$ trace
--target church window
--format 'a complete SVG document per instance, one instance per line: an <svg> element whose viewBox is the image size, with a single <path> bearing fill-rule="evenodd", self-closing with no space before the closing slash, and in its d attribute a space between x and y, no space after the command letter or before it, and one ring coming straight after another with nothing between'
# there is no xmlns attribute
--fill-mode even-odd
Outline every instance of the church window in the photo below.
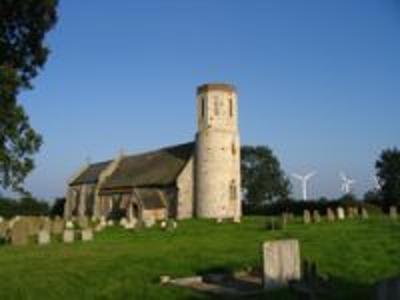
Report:
<svg viewBox="0 0 400 300"><path fill-rule="evenodd" d="M230 117L233 117L233 99L231 98L229 98L229 105L230 113Z"/></svg>
<svg viewBox="0 0 400 300"><path fill-rule="evenodd" d="M235 156L237 151L236 148L236 147L235 143L232 143L232 155Z"/></svg>
<svg viewBox="0 0 400 300"><path fill-rule="evenodd" d="M230 199L232 200L236 200L237 198L237 186L235 180L232 180L230 183Z"/></svg>

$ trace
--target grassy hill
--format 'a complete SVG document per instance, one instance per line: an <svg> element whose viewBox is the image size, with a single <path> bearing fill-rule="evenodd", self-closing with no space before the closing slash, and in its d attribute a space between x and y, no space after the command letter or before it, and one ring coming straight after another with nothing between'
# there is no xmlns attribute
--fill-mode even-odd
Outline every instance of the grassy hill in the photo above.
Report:
<svg viewBox="0 0 400 300"><path fill-rule="evenodd" d="M257 217L248 217L240 225L228 224L217 225L213 222L193 220L181 222L176 232L163 232L156 228L135 233L116 228L108 229L96 235L95 242L84 244L79 242L71 245L56 243L46 247L33 246L16 248L8 246L0 246L0 299L174 299L208 299L203 295L198 295L188 290L160 287L158 281L159 275L183 276L201 273L216 269L240 269L246 266L256 266L261 264L260 247L263 241L280 238L298 238L301 243L302 257L316 261L321 272L329 275L337 286L336 299L369 299L371 288L377 280L400 273L400 224L383 217L375 217L367 221L357 220L348 220L331 224L327 223L304 225L299 222L291 224L283 231L265 231L265 218ZM293 299L285 291L274 294L274 299Z"/></svg>

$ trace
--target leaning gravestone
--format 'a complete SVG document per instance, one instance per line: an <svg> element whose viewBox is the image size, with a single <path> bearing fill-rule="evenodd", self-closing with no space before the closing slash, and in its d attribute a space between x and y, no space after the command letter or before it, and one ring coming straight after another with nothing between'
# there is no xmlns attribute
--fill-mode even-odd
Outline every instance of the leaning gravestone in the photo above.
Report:
<svg viewBox="0 0 400 300"><path fill-rule="evenodd" d="M298 240L283 240L279 241L265 242L263 246L263 283L264 289L278 288L286 285L292 281L296 281L301 279L300 260L300 249Z"/></svg>
<svg viewBox="0 0 400 300"><path fill-rule="evenodd" d="M66 243L73 243L74 241L74 230L69 229L65 229L67 230L64 230L63 235L63 242Z"/></svg>
<svg viewBox="0 0 400 300"><path fill-rule="evenodd" d="M50 232L46 230L40 230L38 234L38 244L41 245L45 245L50 243Z"/></svg>
<svg viewBox="0 0 400 300"><path fill-rule="evenodd" d="M345 213L343 208L342 207L338 207L337 210L337 216L339 220L344 220L345 218Z"/></svg>
<svg viewBox="0 0 400 300"><path fill-rule="evenodd" d="M23 246L28 244L29 240L29 226L25 220L20 220L16 222L15 222L13 226L10 231L10 240L12 245L17 246Z"/></svg>
<svg viewBox="0 0 400 300"><path fill-rule="evenodd" d="M81 240L84 242L88 241L92 241L93 239L93 233L92 229L85 229L81 231Z"/></svg>
<svg viewBox="0 0 400 300"><path fill-rule="evenodd" d="M315 223L320 223L321 219L320 215L318 210L314 210L313 213L313 219Z"/></svg>
<svg viewBox="0 0 400 300"><path fill-rule="evenodd" d="M303 220L304 224L310 224L311 220L311 215L309 211L308 210L304 210L303 213Z"/></svg>
<svg viewBox="0 0 400 300"><path fill-rule="evenodd" d="M379 282L376 287L376 292L375 299L378 300L399 300L400 298L400 278L391 278L393 279L389 279Z"/></svg>
<svg viewBox="0 0 400 300"><path fill-rule="evenodd" d="M331 208L327 208L327 218L329 222L334 222L335 220L335 216L334 212Z"/></svg>
<svg viewBox="0 0 400 300"><path fill-rule="evenodd" d="M368 219L369 215L368 217L368 212L366 208L364 207L362 207L361 210L361 215L362 219Z"/></svg>
<svg viewBox="0 0 400 300"><path fill-rule="evenodd" d="M390 218L393 220L397 220L398 215L397 212L397 207L395 206L391 206L390 209Z"/></svg>

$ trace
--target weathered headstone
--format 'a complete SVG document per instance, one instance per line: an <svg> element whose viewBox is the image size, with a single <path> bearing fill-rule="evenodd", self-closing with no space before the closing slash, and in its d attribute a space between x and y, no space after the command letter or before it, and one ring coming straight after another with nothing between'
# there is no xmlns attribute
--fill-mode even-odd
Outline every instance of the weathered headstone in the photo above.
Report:
<svg viewBox="0 0 400 300"><path fill-rule="evenodd" d="M107 223L108 228L109 227L114 226L114 221L112 220L108 220Z"/></svg>
<svg viewBox="0 0 400 300"><path fill-rule="evenodd" d="M164 230L168 229L167 228L167 221L161 221L160 224L160 228Z"/></svg>
<svg viewBox="0 0 400 300"><path fill-rule="evenodd" d="M17 246L23 246L28 244L29 240L29 226L27 222L23 220L17 220L13 225L13 226L10 231L10 236L11 244Z"/></svg>
<svg viewBox="0 0 400 300"><path fill-rule="evenodd" d="M64 220L60 219L61 218L57 218L53 220L51 226L51 233L57 235L59 235L63 233L65 227Z"/></svg>
<svg viewBox="0 0 400 300"><path fill-rule="evenodd" d="M92 241L93 239L93 233L92 229L83 229L81 232L81 240L85 242L88 241Z"/></svg>
<svg viewBox="0 0 400 300"><path fill-rule="evenodd" d="M345 218L345 213L343 207L338 207L337 210L337 216L339 220L344 220Z"/></svg>
<svg viewBox="0 0 400 300"><path fill-rule="evenodd" d="M318 210L314 210L313 213L313 221L316 223L320 223L321 219L320 215Z"/></svg>
<svg viewBox="0 0 400 300"><path fill-rule="evenodd" d="M233 223L236 224L240 224L241 222L241 218L239 216L235 216L233 219Z"/></svg>
<svg viewBox="0 0 400 300"><path fill-rule="evenodd" d="M311 222L311 215L309 211L308 210L304 210L303 213L303 220L304 224L310 224Z"/></svg>
<svg viewBox="0 0 400 300"><path fill-rule="evenodd" d="M44 230L50 232L51 232L51 224L52 226L50 218L46 217L41 217L40 220L40 230Z"/></svg>
<svg viewBox="0 0 400 300"><path fill-rule="evenodd" d="M222 224L223 223L223 219L220 217L219 216L216 220L217 225L218 224Z"/></svg>
<svg viewBox="0 0 400 300"><path fill-rule="evenodd" d="M336 217L335 218L335 214L334 212L331 208L327 208L327 218L329 222L334 222Z"/></svg>
<svg viewBox="0 0 400 300"><path fill-rule="evenodd" d="M145 227L148 228L149 228L155 225L155 219L152 217L148 217L150 218L145 218L143 221Z"/></svg>
<svg viewBox="0 0 400 300"><path fill-rule="evenodd" d="M3 242L7 240L8 234L8 230L9 226L8 222L3 221L3 222L0 223L0 241Z"/></svg>
<svg viewBox="0 0 400 300"><path fill-rule="evenodd" d="M361 215L362 219L368 219L369 216L368 213L367 209L364 207L362 207L361 210Z"/></svg>
<svg viewBox="0 0 400 300"><path fill-rule="evenodd" d="M45 245L50 243L50 232L46 230L40 230L37 236L39 246L40 245Z"/></svg>
<svg viewBox="0 0 400 300"><path fill-rule="evenodd" d="M353 214L355 218L358 218L359 216L359 210L358 206L357 206L353 208Z"/></svg>
<svg viewBox="0 0 400 300"><path fill-rule="evenodd" d="M280 241L275 241L265 242L263 246L263 283L264 289L278 288L286 285L291 281L296 281L301 279L300 260L300 251L299 242L296 240L282 240Z"/></svg>
<svg viewBox="0 0 400 300"><path fill-rule="evenodd" d="M376 295L374 299L379 300L399 300L400 298L400 278L391 278L393 279L389 279L379 282L376 287Z"/></svg>
<svg viewBox="0 0 400 300"><path fill-rule="evenodd" d="M353 211L353 207L347 207L346 212L347 210L347 216L349 219L353 219L354 216Z"/></svg>
<svg viewBox="0 0 400 300"><path fill-rule="evenodd" d="M66 229L65 231L64 229L63 236L63 242L66 243L72 243L74 242L75 234L74 230L70 229Z"/></svg>
<svg viewBox="0 0 400 300"><path fill-rule="evenodd" d="M123 217L124 218L121 218L119 223L121 227L125 227L127 223L128 223L127 218Z"/></svg>
<svg viewBox="0 0 400 300"><path fill-rule="evenodd" d="M397 220L398 215L397 212L397 207L395 206L391 206L390 209L390 218L393 220Z"/></svg>
<svg viewBox="0 0 400 300"><path fill-rule="evenodd" d="M70 220L66 222L65 227L66 229L73 230L75 226L73 221L71 220Z"/></svg>
<svg viewBox="0 0 400 300"><path fill-rule="evenodd" d="M4 218L1 216L0 217L0 223L3 223L4 222Z"/></svg>
<svg viewBox="0 0 400 300"><path fill-rule="evenodd" d="M130 230L135 229L137 225L138 222L136 218L132 218L129 220L128 221L124 227L125 229Z"/></svg>

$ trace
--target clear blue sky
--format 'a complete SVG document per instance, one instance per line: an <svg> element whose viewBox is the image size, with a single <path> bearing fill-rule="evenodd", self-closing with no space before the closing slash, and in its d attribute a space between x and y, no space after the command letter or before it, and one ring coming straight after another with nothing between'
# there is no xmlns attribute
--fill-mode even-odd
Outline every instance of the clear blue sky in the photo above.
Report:
<svg viewBox="0 0 400 300"><path fill-rule="evenodd" d="M229 1L164 1L86 1L61 1L59 23L48 39L52 52L46 67L35 82L35 90L23 94L22 99L34 127L43 134L45 143L37 157L37 168L27 180L27 187L37 196L49 199L64 194L67 179L83 164L88 156L94 161L115 157L122 147L129 154L191 140L195 133L195 87L203 82L222 81L235 84L240 92L240 125L243 144L267 144L275 151L287 173L317 170L320 174L312 181L311 196L338 196L339 191L338 171L343 170L358 181L354 189L359 195L372 185L374 162L382 149L400 145L400 6L396 0L346 0L324 1L319 0ZM295 182L294 193L299 196L299 189Z"/></svg>

